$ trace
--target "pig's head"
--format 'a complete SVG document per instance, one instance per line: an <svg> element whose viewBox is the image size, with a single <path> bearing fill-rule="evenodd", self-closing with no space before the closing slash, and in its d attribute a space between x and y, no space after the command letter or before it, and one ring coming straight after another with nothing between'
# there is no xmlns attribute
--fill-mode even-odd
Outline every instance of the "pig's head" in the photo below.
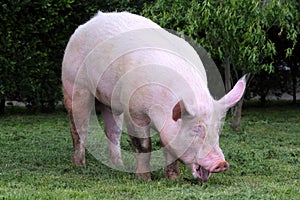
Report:
<svg viewBox="0 0 300 200"><path fill-rule="evenodd" d="M184 101L178 102L173 108L173 119L168 122L165 127L167 127L161 133L161 140L167 150L172 153L174 157L178 158L191 168L192 173L195 177L205 181L207 181L212 173L221 172L226 170L229 168L229 164L225 159L222 151L219 146L219 139L220 129L222 122L227 110L238 102L242 98L246 84L245 78L244 77L238 81L232 90L221 99L217 101L210 97L201 103L196 110L186 105Z"/></svg>

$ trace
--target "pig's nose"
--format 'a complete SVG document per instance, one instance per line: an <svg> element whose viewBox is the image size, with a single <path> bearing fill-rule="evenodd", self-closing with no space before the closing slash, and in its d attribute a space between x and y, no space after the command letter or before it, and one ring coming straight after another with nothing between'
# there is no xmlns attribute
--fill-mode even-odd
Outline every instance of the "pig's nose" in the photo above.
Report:
<svg viewBox="0 0 300 200"><path fill-rule="evenodd" d="M222 162L217 163L217 165L215 165L215 166L212 170L211 172L216 173L228 170L229 168L229 163L225 161L220 161Z"/></svg>

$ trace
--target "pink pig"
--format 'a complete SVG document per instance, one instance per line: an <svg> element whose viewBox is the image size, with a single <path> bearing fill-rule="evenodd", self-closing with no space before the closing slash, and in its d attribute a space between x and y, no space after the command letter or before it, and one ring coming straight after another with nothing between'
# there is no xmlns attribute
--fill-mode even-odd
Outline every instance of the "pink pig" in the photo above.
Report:
<svg viewBox="0 0 300 200"><path fill-rule="evenodd" d="M66 49L63 61L62 74L64 101L70 117L74 151L73 160L74 165L85 165L85 148L90 115L94 106L101 111L104 122L105 132L109 141L109 151L111 162L116 165L122 165L120 142L123 118L136 156L136 177L151 179L150 172L150 164L151 145L150 128L156 130L159 134L163 147L165 159L165 177L172 179L179 177L178 159L189 166L194 176L206 182L212 173L226 171L229 167L219 146L219 129L227 109L236 104L242 98L246 84L245 78L240 79L229 93L219 100L215 100L211 97L207 84L206 72L199 57L192 47L182 39L166 31L150 20L143 17L126 12L116 13L99 13L86 23L80 26L71 37Z"/></svg>

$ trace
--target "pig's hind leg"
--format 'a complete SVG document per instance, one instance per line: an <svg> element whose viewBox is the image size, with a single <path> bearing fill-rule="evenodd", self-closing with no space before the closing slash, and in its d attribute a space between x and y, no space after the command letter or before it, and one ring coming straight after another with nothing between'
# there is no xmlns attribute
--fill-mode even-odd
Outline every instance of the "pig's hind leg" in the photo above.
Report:
<svg viewBox="0 0 300 200"><path fill-rule="evenodd" d="M86 165L85 154L85 147L88 128L91 110L92 109L93 97L91 93L87 90L83 88L76 88L72 93L68 93L64 87L64 99L65 105L68 111L69 116L71 125L71 134L73 142L73 165L84 166Z"/></svg>
<svg viewBox="0 0 300 200"><path fill-rule="evenodd" d="M104 127L106 135L108 139L108 147L111 164L119 166L124 164L123 163L121 155L120 140L122 132L122 129L123 115L114 115L111 110L111 109L103 105L101 107L101 112L104 122Z"/></svg>

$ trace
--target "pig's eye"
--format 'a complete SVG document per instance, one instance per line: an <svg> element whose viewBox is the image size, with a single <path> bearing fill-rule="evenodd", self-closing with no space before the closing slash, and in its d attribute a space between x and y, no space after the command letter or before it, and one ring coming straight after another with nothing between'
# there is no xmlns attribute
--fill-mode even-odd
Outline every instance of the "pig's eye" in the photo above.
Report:
<svg viewBox="0 0 300 200"><path fill-rule="evenodd" d="M193 131L192 135L197 136L203 136L205 131L205 127L203 125L200 125L196 126L193 130Z"/></svg>

